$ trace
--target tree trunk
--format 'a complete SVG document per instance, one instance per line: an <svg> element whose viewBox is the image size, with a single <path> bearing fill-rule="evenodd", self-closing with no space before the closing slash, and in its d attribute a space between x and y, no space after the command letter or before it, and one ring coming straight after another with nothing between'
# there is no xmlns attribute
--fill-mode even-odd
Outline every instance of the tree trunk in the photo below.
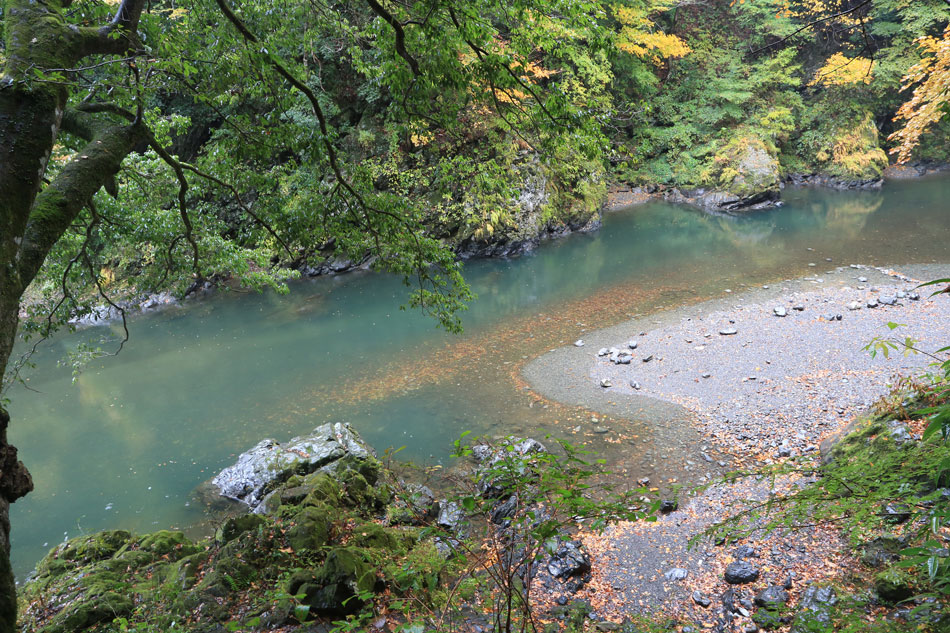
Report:
<svg viewBox="0 0 950 633"><path fill-rule="evenodd" d="M149 137L141 120L118 122L109 116L99 117L68 109L69 91L67 83L47 81L35 75L37 70L70 69L86 56L120 54L135 49L136 31L144 0L122 0L111 23L98 27L78 27L67 22L62 10L73 0L0 0L3 4L5 46L0 81L0 377L6 371L15 339L21 295L39 271L49 252L103 184L112 178L134 146ZM32 478L7 439L8 413L0 407L0 633L11 633L16 630L16 592L10 557L10 536L9 505L32 490ZM72 126L70 131L89 143L45 185L47 165L63 124Z"/></svg>

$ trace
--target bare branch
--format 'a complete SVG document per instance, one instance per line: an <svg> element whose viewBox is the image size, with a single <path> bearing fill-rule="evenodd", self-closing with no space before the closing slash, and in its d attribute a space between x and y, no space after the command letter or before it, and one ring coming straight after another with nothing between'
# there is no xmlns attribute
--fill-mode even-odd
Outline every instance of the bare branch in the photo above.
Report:
<svg viewBox="0 0 950 633"><path fill-rule="evenodd" d="M861 3L849 9L841 11L837 13L816 19L800 27L790 34L772 43L751 51L753 55L783 43L800 33L819 24L832 20L836 18L845 16L857 11L865 6L871 4L872 0L863 0ZM949 3L950 0L944 0Z"/></svg>

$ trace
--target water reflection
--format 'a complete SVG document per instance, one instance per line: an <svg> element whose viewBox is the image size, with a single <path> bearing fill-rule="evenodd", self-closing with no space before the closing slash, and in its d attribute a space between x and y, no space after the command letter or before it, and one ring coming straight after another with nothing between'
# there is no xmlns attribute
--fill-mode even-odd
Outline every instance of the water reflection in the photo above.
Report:
<svg viewBox="0 0 950 633"><path fill-rule="evenodd" d="M28 378L37 393L18 388L12 392L13 438L34 474L37 491L13 506L16 572L23 574L53 544L80 531L119 527L143 531L171 525L190 525L202 517L188 497L193 488L263 437L289 438L325 421L348 420L379 448L408 445L403 454L417 460L442 461L461 431L529 434L543 430L590 443L598 452L624 464L632 477L662 463L671 472L680 467L677 458L691 440L655 447L657 414L644 412L637 422L597 417L630 440L612 442L589 433L591 412L542 401L523 387L519 370L525 360L584 336L584 332L662 307L692 302L733 289L809 273L838 264L950 260L946 198L949 180L889 184L883 193L786 190L784 208L734 218L708 216L692 209L657 202L608 216L601 232L569 237L516 260L469 262L465 271L480 299L464 317L467 334L455 338L433 330L432 322L418 314L397 309L405 294L399 280L381 275L362 274L300 282L289 296L231 293L135 320L130 342L120 356L96 361L73 384L69 369L55 365L67 349L102 336L101 328L58 338L36 356L39 370ZM678 421L684 439L689 423Z"/></svg>

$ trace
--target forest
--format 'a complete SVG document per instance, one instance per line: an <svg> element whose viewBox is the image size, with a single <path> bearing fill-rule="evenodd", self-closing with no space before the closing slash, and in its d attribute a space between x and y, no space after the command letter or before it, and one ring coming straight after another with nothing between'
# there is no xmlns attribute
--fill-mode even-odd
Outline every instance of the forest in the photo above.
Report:
<svg viewBox="0 0 950 633"><path fill-rule="evenodd" d="M0 631L694 630L946 630L950 589L946 358L947 181L935 176L950 158L950 3L945 0L431 0L287 1L3 0L0 10L0 521ZM401 290L372 286L390 310L421 313L454 364L493 349L519 368L487 399L507 403L516 389L537 394L538 407L575 406L605 443L617 433L593 399L609 395L663 399L709 417L690 458L720 465L720 475L632 476L622 451L605 453L556 432L542 444L503 426L481 443L455 442L455 459L474 463L433 484L431 467L406 475L385 446L368 447L361 424L327 427L344 453L317 464L312 439L256 468L274 471L273 480L253 492L223 493L253 514L216 514L205 534L163 530L137 536L123 525L69 539L38 563L28 582L14 568L17 526L10 505L40 494L43 477L16 443L19 403L31 398L30 374L55 366L42 347L111 322L109 340L86 337L59 360L88 399L102 398L86 368L121 361L146 304L189 305L251 290L293 307L303 283L362 276L396 279ZM726 587L718 620L696 616L710 601L702 584L682 594L690 609L612 609L602 596L616 590L589 559L608 560L615 549L573 535L619 522L660 524L692 494L698 508L714 481L732 487L730 512L710 515L695 531L728 546L761 531L832 530L841 547L815 555L814 565L840 566L841 598L778 571L746 598ZM762 299L770 337L721 354L722 373L743 372L742 385L828 374L862 386L846 396L838 383L765 404L695 390L721 375L705 360L666 372L665 364L759 327L741 304L708 331L668 329L652 344L653 324L623 344L597 331L648 312L732 295L733 288L792 284L791 277L807 285ZM543 295L535 278L500 301L479 262L529 260L571 233L594 234L630 201L642 209L627 238L657 263L650 284L610 277L595 267L604 253L546 266L560 289L556 328L525 324L527 295ZM398 367L352 379L366 392L407 394L455 371L411 357ZM530 367L565 349L593 400L574 401ZM780 340L792 350L851 349L808 366L744 360L745 349L773 350ZM726 582L737 587L760 579L737 581L754 556L722 553ZM807 293L833 274L855 278L832 298ZM811 215L782 223L783 212L826 205L820 228ZM685 565L666 582L699 583L699 570ZM883 205L917 213L874 225ZM728 425L737 416L764 420L757 432ZM567 585L602 597L559 601ZM663 348L666 335L689 341L692 353ZM828 323L863 323L828 340ZM850 569L848 556L873 559L862 573ZM689 384L653 387L683 371ZM503 314L490 329L479 307ZM752 482L774 482L764 502ZM904 356L902 367L864 364ZM832 428L821 421L831 409L841 416ZM354 294L339 313L365 304Z"/></svg>

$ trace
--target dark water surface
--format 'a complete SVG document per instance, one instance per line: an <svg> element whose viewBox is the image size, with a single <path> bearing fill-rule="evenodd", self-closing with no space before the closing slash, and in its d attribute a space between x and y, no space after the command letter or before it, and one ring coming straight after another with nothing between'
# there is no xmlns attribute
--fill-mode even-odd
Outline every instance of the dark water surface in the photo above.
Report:
<svg viewBox="0 0 950 633"><path fill-rule="evenodd" d="M21 578L52 545L84 532L119 527L141 532L172 526L184 528L202 523L203 511L189 496L192 490L262 438L288 439L326 421L348 421L379 450L407 445L399 456L432 465L449 464L452 442L463 431L499 434L553 434L584 442L634 476L681 476L684 459L700 440L683 417L612 422L617 433L602 436L591 431L605 416L543 400L523 385L519 370L526 360L626 318L791 277L819 275L839 265L950 262L950 178L888 183L882 192L843 192L803 189L784 191L785 207L739 218L710 216L687 207L655 202L608 215L600 231L548 243L529 255L514 260L469 262L465 273L480 298L464 316L466 333L456 338L437 331L426 317L398 309L406 294L398 280L383 275L357 274L294 283L290 295L222 294L159 313L139 316L131 324L132 338L118 357L97 360L73 382L70 370L56 365L68 349L116 333L102 326L55 339L35 356L38 369L28 376L31 389L11 388L12 439L33 473L37 491L12 506L15 569Z"/></svg>

